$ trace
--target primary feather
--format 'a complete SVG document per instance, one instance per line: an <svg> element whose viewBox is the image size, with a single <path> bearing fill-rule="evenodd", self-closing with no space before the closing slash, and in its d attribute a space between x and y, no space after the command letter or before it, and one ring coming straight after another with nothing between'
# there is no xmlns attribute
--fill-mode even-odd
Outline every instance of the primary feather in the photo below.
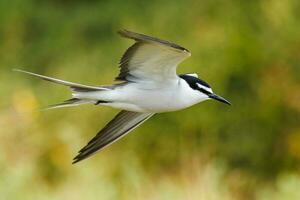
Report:
<svg viewBox="0 0 300 200"><path fill-rule="evenodd" d="M133 32L124 30L118 32L121 36L135 40L134 44L126 50L120 61L120 72L116 79L116 80L129 81L138 81L142 80L159 81L159 82L164 81L171 79L173 80L177 78L176 72L176 68L178 64L191 55L188 50L180 46L170 42L156 38Z"/></svg>
<svg viewBox="0 0 300 200"><path fill-rule="evenodd" d="M79 153L74 159L73 163L79 162L80 161L88 157L120 138L144 122L151 117L154 113L142 113L127 111L123 110L116 115L114 119L109 122L87 145L79 151Z"/></svg>

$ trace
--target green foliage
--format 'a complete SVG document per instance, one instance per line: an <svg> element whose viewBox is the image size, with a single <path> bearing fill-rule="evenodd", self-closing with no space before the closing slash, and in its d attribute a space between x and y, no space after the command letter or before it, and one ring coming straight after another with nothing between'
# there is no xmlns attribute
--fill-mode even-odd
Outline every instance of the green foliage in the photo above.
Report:
<svg viewBox="0 0 300 200"><path fill-rule="evenodd" d="M88 1L54 0L48 1L26 0L1 0L0 5L0 79L1 83L0 120L0 190L3 199L94 199L98 197L105 199L294 199L299 196L300 124L300 59L299 55L300 43L300 3L296 0L265 0L259 1L223 0L203 1L193 0L157 1ZM216 93L229 99L233 105L229 107L213 102L207 102L182 111L157 115L123 139L93 157L77 165L71 165L71 159L76 153L117 112L109 108L89 106L43 112L36 111L41 107L68 99L68 91L64 88L14 73L10 69L19 68L72 81L96 85L111 83L118 71L117 64L121 54L132 42L120 38L115 32L122 28L157 36L178 43L191 51L193 56L179 66L178 73L196 72L211 85Z"/></svg>

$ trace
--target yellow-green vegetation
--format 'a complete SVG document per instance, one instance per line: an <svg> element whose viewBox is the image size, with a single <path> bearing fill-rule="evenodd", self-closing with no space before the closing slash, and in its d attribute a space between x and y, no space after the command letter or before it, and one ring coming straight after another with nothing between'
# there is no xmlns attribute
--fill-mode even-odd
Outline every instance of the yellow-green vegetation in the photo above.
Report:
<svg viewBox="0 0 300 200"><path fill-rule="evenodd" d="M265 200L270 199L287 200L300 199L300 11L300 0L226 0L194 0L150 1L132 0L128 1L14 0L0 0L0 199L50 199L79 199L128 200L137 199L180 200L184 199L199 200L248 200L252 199ZM110 120L117 111L109 108L92 105L40 112L39 108L67 99L69 94L66 88L12 72L13 67L76 82L97 85L111 83L118 71L117 63L122 53L133 42L119 37L115 32L122 28L152 35L178 43L191 51L193 56L179 66L178 73L196 72L213 87L214 91L232 102L231 107L210 100L182 111L157 115L121 140L92 157L75 165L70 164L77 151L101 128Z"/></svg>

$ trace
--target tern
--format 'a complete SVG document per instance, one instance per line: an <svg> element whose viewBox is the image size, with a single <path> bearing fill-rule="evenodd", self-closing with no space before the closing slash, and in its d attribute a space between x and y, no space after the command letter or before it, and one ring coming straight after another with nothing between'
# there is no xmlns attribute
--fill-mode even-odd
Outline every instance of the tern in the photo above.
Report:
<svg viewBox="0 0 300 200"><path fill-rule="evenodd" d="M134 44L127 49L121 58L119 65L120 70L119 75L114 79L119 82L112 85L96 86L92 86L75 83L54 78L18 69L14 71L21 72L55 83L68 86L72 93L72 98L67 100L62 103L51 106L47 108L57 108L87 104L91 104L104 106L108 106L122 110L93 138L79 151L77 156L73 159L73 163L76 163L91 156L105 147L119 139L143 123L155 114L158 113L176 111L189 107L203 101L211 99L230 105L230 102L214 93L209 84L199 78L197 74L183 74L177 75L176 71L177 65L187 58L191 56L190 51L183 47L171 42L142 34L133 32L126 30L122 30L118 32L121 36L134 40Z"/></svg>

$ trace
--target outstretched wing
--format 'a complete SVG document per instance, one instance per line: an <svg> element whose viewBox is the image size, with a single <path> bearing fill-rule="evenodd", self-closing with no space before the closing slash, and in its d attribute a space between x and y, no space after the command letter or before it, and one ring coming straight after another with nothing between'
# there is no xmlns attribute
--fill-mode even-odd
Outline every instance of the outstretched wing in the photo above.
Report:
<svg viewBox="0 0 300 200"><path fill-rule="evenodd" d="M150 80L157 81L168 81L166 80L177 78L176 72L176 68L178 64L191 55L188 50L176 44L163 40L152 37L145 35L125 30L122 30L118 32L121 36L135 40L135 43L130 47L127 50L122 57L119 64L120 72L116 79L116 80L127 81Z"/></svg>
<svg viewBox="0 0 300 200"><path fill-rule="evenodd" d="M88 157L97 152L106 146L119 139L123 136L128 133L139 125L141 124L155 114L153 113L142 113L127 111L123 110L116 115L114 119L109 122L87 145L79 151L79 154L73 159L73 163L79 162L80 161Z"/></svg>

